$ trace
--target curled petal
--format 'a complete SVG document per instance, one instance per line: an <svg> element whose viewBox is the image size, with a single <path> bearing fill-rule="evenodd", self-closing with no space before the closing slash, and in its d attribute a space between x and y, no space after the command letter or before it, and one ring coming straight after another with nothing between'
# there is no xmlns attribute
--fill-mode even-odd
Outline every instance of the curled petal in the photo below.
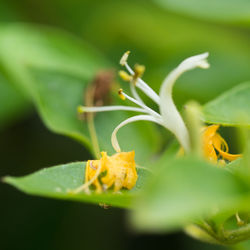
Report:
<svg viewBox="0 0 250 250"><path fill-rule="evenodd" d="M223 161L225 160L232 161L238 158L242 157L242 155L240 154L230 154L229 152L229 148L227 142L221 136L217 131L218 130L220 126L218 125L210 125L204 129L202 137L203 137L203 146L204 156L211 161L216 162L217 162L220 157Z"/></svg>
<svg viewBox="0 0 250 250"><path fill-rule="evenodd" d="M197 55L186 59L175 69L167 76L163 82L160 91L160 112L162 116L164 123L165 127L171 131L177 138L182 146L186 150L184 151L189 151L190 147L189 136L186 126L182 118L173 101L172 95L172 91L174 84L180 75L181 75L185 72L198 67L203 68L208 68L209 65L206 60L208 56L208 52L203 54Z"/></svg>
<svg viewBox="0 0 250 250"><path fill-rule="evenodd" d="M116 136L119 129L128 124L133 122L140 121L151 121L161 125L163 125L161 120L149 115L137 115L139 116L134 116L127 119L122 122L114 129L112 133L111 140L112 145L116 152L120 152L121 150Z"/></svg>

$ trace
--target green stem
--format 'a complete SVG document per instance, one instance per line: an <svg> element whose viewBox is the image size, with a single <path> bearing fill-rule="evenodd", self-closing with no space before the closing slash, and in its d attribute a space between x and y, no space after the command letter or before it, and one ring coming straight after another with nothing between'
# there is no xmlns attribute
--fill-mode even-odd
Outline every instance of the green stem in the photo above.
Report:
<svg viewBox="0 0 250 250"><path fill-rule="evenodd" d="M101 156L100 151L99 144L97 136L95 127L94 122L93 114L88 114L88 119L87 117L88 122L86 123L88 123L88 127L90 134L93 150L93 152L95 156L96 159L100 159Z"/></svg>
<svg viewBox="0 0 250 250"><path fill-rule="evenodd" d="M92 144L93 150L94 155L96 159L100 159L101 156L99 144L95 127L94 122L94 114L92 113L87 113L86 115L88 127ZM87 92L86 99L86 105L89 106L93 106L93 99L95 88L90 86Z"/></svg>
<svg viewBox="0 0 250 250"><path fill-rule="evenodd" d="M240 242L246 240L250 239L250 224L248 224L246 225L233 230L225 230L224 227L220 227L216 232L213 227L207 223L205 222L202 223L197 226L199 226L201 230L202 229L209 235L215 239L219 244L226 245L232 245Z"/></svg>
<svg viewBox="0 0 250 250"><path fill-rule="evenodd" d="M250 224L248 224L246 225L233 230L229 230L224 232L224 236L225 240L229 242L229 244L234 244L244 240L246 240L250 238Z"/></svg>
<svg viewBox="0 0 250 250"><path fill-rule="evenodd" d="M189 132L190 139L191 151L193 154L199 157L203 156L202 155L202 150L201 131L202 125L203 125L200 119L201 115L201 109L198 103L192 101L188 103L187 102L186 107L185 114L187 127Z"/></svg>

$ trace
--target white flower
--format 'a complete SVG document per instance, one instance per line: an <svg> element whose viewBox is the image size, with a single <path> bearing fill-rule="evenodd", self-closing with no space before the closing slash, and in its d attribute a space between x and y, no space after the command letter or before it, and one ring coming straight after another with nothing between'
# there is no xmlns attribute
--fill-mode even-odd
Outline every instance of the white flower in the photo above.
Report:
<svg viewBox="0 0 250 250"><path fill-rule="evenodd" d="M112 146L117 152L121 152L120 147L116 136L119 129L128 124L137 121L151 121L161 125L173 133L185 151L189 151L190 147L190 143L188 131L182 118L173 101L172 95L172 91L174 84L179 77L181 75L185 72L198 67L206 69L210 66L207 61L208 53L205 53L190 57L181 62L178 67L168 74L161 86L159 95L147 84L141 79L141 77L144 71L144 66L136 65L135 66L133 71L127 62L128 56L130 52L128 51L121 57L120 64L126 68L129 74L124 71L120 71L120 76L126 81L131 81L130 88L133 97L127 95L121 88L119 91L119 95L123 100L127 99L139 107L129 106L115 106L93 107L80 106L78 110L81 112L96 112L122 110L133 111L144 114L142 114L130 117L119 124L114 130L111 137ZM159 112L157 112L145 105L136 90L136 87L142 91L159 106Z"/></svg>

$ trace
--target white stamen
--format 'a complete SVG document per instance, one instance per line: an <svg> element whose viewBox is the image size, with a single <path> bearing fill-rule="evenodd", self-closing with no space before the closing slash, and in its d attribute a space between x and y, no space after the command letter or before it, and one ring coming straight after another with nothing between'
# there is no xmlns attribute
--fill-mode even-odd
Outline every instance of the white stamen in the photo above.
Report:
<svg viewBox="0 0 250 250"><path fill-rule="evenodd" d="M124 53L120 60L120 64L123 66L126 64L128 57L130 53L130 51L128 51Z"/></svg>
<svg viewBox="0 0 250 250"><path fill-rule="evenodd" d="M130 85L130 89L133 96L137 101L145 105L145 104L141 98L140 97L136 90L135 86L132 82Z"/></svg>
<svg viewBox="0 0 250 250"><path fill-rule="evenodd" d="M96 107L80 106L78 109L79 113L92 112L98 112L115 111L120 110L129 111L140 112L144 113L148 113L147 111L141 108L134 107L130 106L126 106L118 105L116 106L106 106Z"/></svg>
<svg viewBox="0 0 250 250"><path fill-rule="evenodd" d="M144 104L131 97L122 91L122 93L125 97L126 98L132 102L143 108L145 110L149 112L146 112L152 115L157 117L158 118L162 117L156 112Z"/></svg>
<svg viewBox="0 0 250 250"><path fill-rule="evenodd" d="M137 115L139 116L134 116L127 119L122 122L114 129L112 133L111 140L112 145L116 152L120 152L121 150L118 142L117 137L116 135L119 130L119 129L128 124L133 122L140 121L151 121L161 125L164 126L161 119L158 119L152 116L148 115Z"/></svg>
<svg viewBox="0 0 250 250"><path fill-rule="evenodd" d="M128 71L131 75L134 75L134 72L128 64L127 61L124 63L125 64L121 66L125 66Z"/></svg>
<svg viewBox="0 0 250 250"><path fill-rule="evenodd" d="M142 90L145 94L158 104L159 104L160 100L159 101L159 97L152 88L151 88L140 78L138 78L136 82L136 87L137 87ZM124 65L131 75L134 75L134 72L130 67L127 62Z"/></svg>

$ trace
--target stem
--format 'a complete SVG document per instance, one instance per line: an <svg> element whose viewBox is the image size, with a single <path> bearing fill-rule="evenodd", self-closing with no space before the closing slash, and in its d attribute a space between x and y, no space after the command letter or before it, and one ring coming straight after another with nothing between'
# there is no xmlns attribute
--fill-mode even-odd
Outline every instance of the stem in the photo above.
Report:
<svg viewBox="0 0 250 250"><path fill-rule="evenodd" d="M198 103L192 101L186 104L185 115L187 128L190 136L190 142L191 152L198 157L202 157L202 145L201 134L202 122L200 121L201 113L201 108Z"/></svg>
<svg viewBox="0 0 250 250"><path fill-rule="evenodd" d="M248 224L246 225L241 227L233 230L229 230L224 232L224 236L225 238L229 243L230 244L234 244L241 241L246 240L250 238L250 224Z"/></svg>
<svg viewBox="0 0 250 250"><path fill-rule="evenodd" d="M214 238L217 243L223 245L233 245L242 241L250 239L250 224L240 227L236 229L230 230L225 230L223 226L219 228L215 231L213 227L206 222L204 220L203 222L198 224L197 226L204 230L205 232L213 238Z"/></svg>
<svg viewBox="0 0 250 250"><path fill-rule="evenodd" d="M89 131L92 144L93 148L93 152L96 159L100 159L101 156L99 144L98 140L94 123L94 113L86 113L87 122ZM86 98L86 106L93 106L93 100L95 89L95 87L91 85L87 91Z"/></svg>

